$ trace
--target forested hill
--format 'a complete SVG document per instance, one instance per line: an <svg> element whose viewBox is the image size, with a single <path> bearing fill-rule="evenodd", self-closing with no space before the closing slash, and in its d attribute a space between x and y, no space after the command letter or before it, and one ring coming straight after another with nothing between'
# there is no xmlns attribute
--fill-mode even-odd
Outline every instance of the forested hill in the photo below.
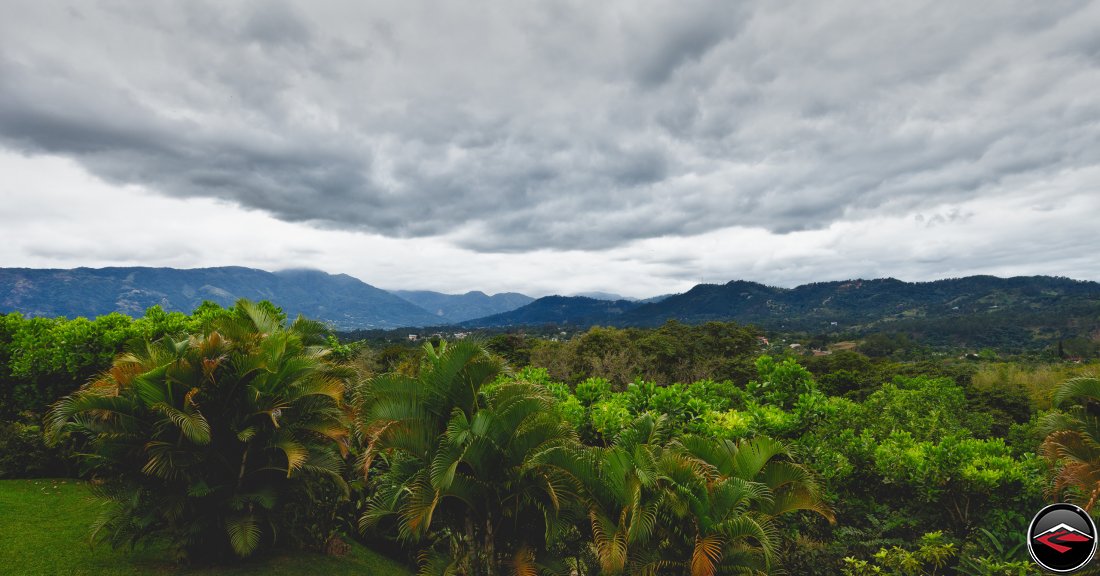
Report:
<svg viewBox="0 0 1100 576"><path fill-rule="evenodd" d="M714 320L733 320L775 328L810 330L829 328L835 321L839 327L855 327L907 319L946 319L1002 313L1055 312L1065 308L1100 304L1100 283L1050 277L1018 277L1005 279L989 276L974 276L928 282L905 282L891 278L883 279L812 283L790 289L776 288L746 281L733 281L723 285L700 285L683 294L632 310L621 318L626 325L657 325L670 318L692 323Z"/></svg>
<svg viewBox="0 0 1100 576"><path fill-rule="evenodd" d="M17 311L29 316L96 316L116 312L140 317L149 306L160 305L164 310L190 312L206 299L228 306L240 298L255 300L267 299L280 306L292 317L298 314L331 324L339 330L369 327L383 328L440 324L440 318L394 295L347 275L333 275L318 271L300 270L272 272L240 267L185 269L134 267L112 268L40 269L0 268L0 313Z"/></svg>
<svg viewBox="0 0 1100 576"><path fill-rule="evenodd" d="M1087 332L1100 326L1100 283L1051 277L1019 277L1003 279L988 275L926 282L909 283L894 279L856 280L807 284L788 290L745 281L734 281L721 285L703 284L655 303L620 302L607 305L607 309L596 308L590 299L554 297L541 299L518 310L466 323L479 326L532 325L566 323L577 325L655 326L672 319L694 324L714 320L756 324L769 329L817 333L897 330L932 336L932 340L979 345L991 345L1033 338L1048 339Z"/></svg>

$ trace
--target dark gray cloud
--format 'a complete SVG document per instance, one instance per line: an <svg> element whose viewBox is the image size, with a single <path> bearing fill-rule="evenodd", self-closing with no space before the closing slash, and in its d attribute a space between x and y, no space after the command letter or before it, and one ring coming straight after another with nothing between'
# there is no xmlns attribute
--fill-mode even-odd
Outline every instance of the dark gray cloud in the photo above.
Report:
<svg viewBox="0 0 1100 576"><path fill-rule="evenodd" d="M444 237L460 246L488 253L524 252L535 248L601 250L648 238L689 236L732 227L751 227L781 233L827 228L836 222L922 213L928 226L962 216L937 207L1032 189L1036 206L1058 201L1035 183L1100 163L1100 70L1097 63L1100 3L1074 1L971 3L670 2L660 3L554 1L530 5L478 2L455 5L409 2L70 3L9 1L0 30L0 146L21 151L68 156L110 183L142 185L167 196L216 198L320 228L366 231L392 237Z"/></svg>

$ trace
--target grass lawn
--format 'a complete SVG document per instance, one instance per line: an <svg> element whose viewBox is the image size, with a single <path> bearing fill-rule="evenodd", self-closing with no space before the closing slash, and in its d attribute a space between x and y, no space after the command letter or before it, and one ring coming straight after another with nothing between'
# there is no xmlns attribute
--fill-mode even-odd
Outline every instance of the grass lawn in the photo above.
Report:
<svg viewBox="0 0 1100 576"><path fill-rule="evenodd" d="M96 505L84 483L72 480L39 480L0 480L0 575L90 575L179 574L193 576L234 575L316 575L335 576L350 575L411 576L411 569L355 543L351 543L351 553L343 558L299 552L235 566L206 569L184 569L161 560L153 550L114 550L106 545L91 547L87 539L88 527L96 516Z"/></svg>

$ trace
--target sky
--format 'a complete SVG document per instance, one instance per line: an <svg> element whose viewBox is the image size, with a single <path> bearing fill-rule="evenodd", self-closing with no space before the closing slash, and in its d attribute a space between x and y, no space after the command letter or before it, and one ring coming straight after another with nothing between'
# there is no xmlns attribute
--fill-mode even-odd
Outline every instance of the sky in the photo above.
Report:
<svg viewBox="0 0 1100 576"><path fill-rule="evenodd" d="M466 2L315 0L145 2L0 0L0 267L125 266L311 268L351 275L386 289L517 291L536 296L601 290L636 297L685 291L695 284L744 279L783 287L818 281L887 277L919 281L979 274L1064 276L1100 281L1100 1L874 2L859 0Z"/></svg>

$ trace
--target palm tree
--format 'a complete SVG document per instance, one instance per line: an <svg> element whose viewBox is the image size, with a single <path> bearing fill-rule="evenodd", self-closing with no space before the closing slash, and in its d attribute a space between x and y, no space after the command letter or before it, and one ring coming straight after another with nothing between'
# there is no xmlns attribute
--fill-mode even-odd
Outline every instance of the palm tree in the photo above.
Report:
<svg viewBox="0 0 1100 576"><path fill-rule="evenodd" d="M788 452L779 442L763 437L738 443L693 437L671 438L665 418L644 414L627 427L608 448L562 446L539 456L543 462L566 470L581 486L591 525L592 543L602 575L678 573L706 576L722 573L759 573L769 568L776 545L775 517L801 510L812 510L832 520L832 512L821 502L820 489L812 473L791 461Z"/></svg>
<svg viewBox="0 0 1100 576"><path fill-rule="evenodd" d="M1048 414L1041 422L1040 428L1047 434L1039 452L1051 462L1055 470L1052 494L1055 498L1067 497L1070 501L1080 504L1087 511L1091 509L1100 495L1100 413L1100 379L1093 377L1080 377L1067 380L1056 389L1053 396L1053 405L1064 410Z"/></svg>
<svg viewBox="0 0 1100 576"><path fill-rule="evenodd" d="M663 446L670 438L666 419L644 415L623 430L609 447L588 449L587 461L595 461L593 465L581 460L581 466L573 465L570 470L581 475L578 479L585 488L593 541L602 574L621 574L629 569L629 573L646 574L663 567L662 558L655 547L645 548L658 529L658 512L666 494L663 489L661 460L665 453Z"/></svg>
<svg viewBox="0 0 1100 576"><path fill-rule="evenodd" d="M765 437L734 441L687 437L680 440L674 461L681 472L673 490L675 503L669 506L682 540L691 544L691 555L679 563L693 576L713 576L721 568L742 568L748 571L766 569L771 563L776 538L773 520L781 516L803 510L815 512L832 522L836 520L830 508L823 503L820 484L809 469L792 461L789 451L777 440Z"/></svg>
<svg viewBox="0 0 1100 576"><path fill-rule="evenodd" d="M148 342L116 358L110 369L73 394L58 401L46 417L48 434L56 442L65 432L88 437L91 449L84 463L105 482L101 493L111 504L94 528L93 537L117 545L153 539L168 540L182 559L252 555L264 542L271 543L288 527L279 524L283 504L305 495L301 478L322 478L346 490L340 471L349 433L342 405L347 373L325 361L327 350L322 344L323 326L300 318L287 328L266 308L243 300L228 314L216 319L200 333Z"/></svg>
<svg viewBox="0 0 1100 576"><path fill-rule="evenodd" d="M474 343L426 345L425 361L416 377L392 373L367 381L357 398L358 432L365 445L362 464L364 474L371 475L376 490L361 521L362 527L392 521L403 540L425 544L420 556L423 573L496 575L504 569L515 574L534 574L554 563L544 553L569 523L568 510L576 492L569 477L557 469L539 465L538 454L564 444L577 443L575 431L554 411L552 395L536 384L499 378L504 364Z"/></svg>

